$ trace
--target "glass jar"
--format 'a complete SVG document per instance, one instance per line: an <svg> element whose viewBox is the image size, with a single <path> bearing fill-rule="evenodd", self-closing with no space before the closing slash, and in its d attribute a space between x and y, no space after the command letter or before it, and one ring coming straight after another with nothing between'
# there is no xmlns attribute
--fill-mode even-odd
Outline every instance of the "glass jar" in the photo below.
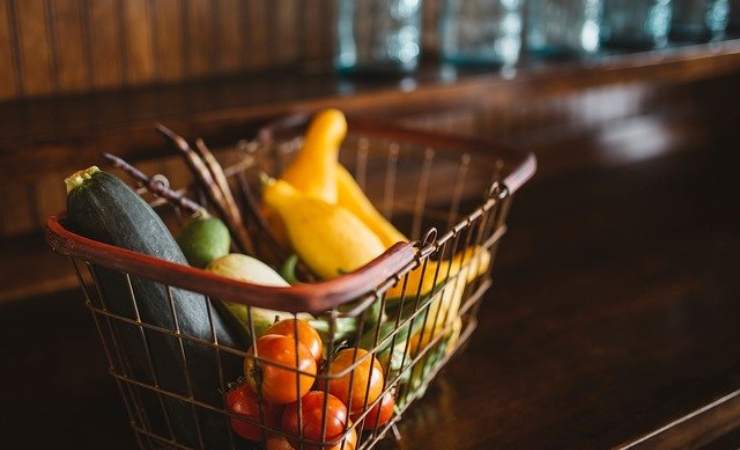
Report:
<svg viewBox="0 0 740 450"><path fill-rule="evenodd" d="M339 72L394 73L406 73L412 71L417 67L421 49L421 0L339 0L337 22L337 42L335 58L335 67Z"/></svg>
<svg viewBox="0 0 740 450"><path fill-rule="evenodd" d="M521 46L522 14L522 0L445 0L440 24L441 52L444 61L459 65L497 65L510 66L518 60Z"/></svg>
<svg viewBox="0 0 740 450"><path fill-rule="evenodd" d="M724 34L728 21L729 5L727 0L673 0L673 12L669 37L671 41L686 42L701 42L721 38Z"/></svg>
<svg viewBox="0 0 740 450"><path fill-rule="evenodd" d="M527 30L526 39L528 51L546 57L554 57L592 53L598 50L599 44L599 21L602 4L602 0L530 0L527 9Z"/></svg>
<svg viewBox="0 0 740 450"><path fill-rule="evenodd" d="M610 48L647 49L666 46L672 11L671 0L604 0L601 17L600 38L602 46Z"/></svg>

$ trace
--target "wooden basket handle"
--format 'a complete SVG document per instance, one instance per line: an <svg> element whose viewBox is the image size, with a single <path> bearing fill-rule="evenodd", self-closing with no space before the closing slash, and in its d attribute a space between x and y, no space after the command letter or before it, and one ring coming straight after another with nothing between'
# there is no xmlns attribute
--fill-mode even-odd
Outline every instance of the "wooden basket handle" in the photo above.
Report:
<svg viewBox="0 0 740 450"><path fill-rule="evenodd" d="M140 276L172 286L204 294L210 297L251 306L289 312L306 312L318 314L371 293L376 288L412 262L416 258L418 250L413 243L397 243L380 256L357 270L330 280L308 284L299 284L288 287L264 286L231 279L197 268L164 260L86 238L65 228L60 221L64 216L50 216L47 222L46 233L47 242L56 253L77 258L128 274Z"/></svg>

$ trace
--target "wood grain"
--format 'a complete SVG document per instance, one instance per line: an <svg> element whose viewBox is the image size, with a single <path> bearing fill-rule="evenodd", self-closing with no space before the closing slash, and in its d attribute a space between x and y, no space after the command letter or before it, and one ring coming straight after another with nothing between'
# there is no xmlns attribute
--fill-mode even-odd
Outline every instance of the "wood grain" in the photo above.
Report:
<svg viewBox="0 0 740 450"><path fill-rule="evenodd" d="M6 211L12 211L12 214L3 214L0 220L1 233L6 236L27 234L32 231L37 227L35 205L34 207L32 185L27 183L21 184L15 184L5 183L0 186L0 196L3 200L3 206Z"/></svg>
<svg viewBox="0 0 740 450"><path fill-rule="evenodd" d="M322 18L323 32L319 35L322 43L322 59L330 63L333 59L337 36L336 29L336 24L338 8L338 0L320 0L322 11Z"/></svg>
<svg viewBox="0 0 740 450"><path fill-rule="evenodd" d="M89 2L90 39L94 44L91 48L91 59L93 67L93 82L96 89L121 87L124 81L126 51L122 23L120 18L122 0L96 0Z"/></svg>
<svg viewBox="0 0 740 450"><path fill-rule="evenodd" d="M270 29L268 10L269 0L253 0L248 3L248 10L247 15L248 19L249 49L247 53L247 67L254 69L259 69L267 67L271 64L271 58L270 53L267 49L270 40L269 27Z"/></svg>
<svg viewBox="0 0 740 450"><path fill-rule="evenodd" d="M33 197L30 202L34 207L35 212L34 222L37 226L43 224L48 216L50 211L62 211L66 209L66 192L63 181L69 174L60 172L41 179L33 184Z"/></svg>
<svg viewBox="0 0 740 450"><path fill-rule="evenodd" d="M269 5L273 17L271 29L271 41L276 65L288 65L298 61L303 44L300 39L299 34L300 31L299 22L303 17L303 8L298 0L273 0ZM309 36L303 36L304 39Z"/></svg>
<svg viewBox="0 0 740 450"><path fill-rule="evenodd" d="M11 0L2 0L0 3L0 67L4 67L0 72L0 99L9 98L15 96L18 89L16 77L16 65L14 61L14 43L15 39L11 14Z"/></svg>
<svg viewBox="0 0 740 450"><path fill-rule="evenodd" d="M20 59L23 87L24 94L35 95L42 95L52 92L54 85L50 35L47 26L47 14L49 13L46 0L14 0L19 37L19 48L22 55Z"/></svg>
<svg viewBox="0 0 740 450"><path fill-rule="evenodd" d="M219 0L217 23L219 33L218 71L222 72L231 73L235 72L243 67L245 61L246 43L247 35L246 31L245 12L246 4L238 0Z"/></svg>
<svg viewBox="0 0 740 450"><path fill-rule="evenodd" d="M153 35L155 44L154 53L158 79L166 82L183 79L185 66L184 59L183 28L183 11L182 6L183 0L153 0Z"/></svg>
<svg viewBox="0 0 740 450"><path fill-rule="evenodd" d="M123 34L125 38L126 58L126 82L134 85L145 84L154 80L155 68L150 8L149 0L124 0L123 5Z"/></svg>
<svg viewBox="0 0 740 450"><path fill-rule="evenodd" d="M185 3L188 17L187 28L186 55L188 71L187 72L188 76L198 78L208 74L212 67L216 57L213 53L214 39L214 29L213 25L211 4L210 0L187 0Z"/></svg>
<svg viewBox="0 0 740 450"><path fill-rule="evenodd" d="M0 0L0 61L7 69L0 76L0 99L74 92L84 92L216 76L223 73L252 72L268 68L300 64L311 70L325 70L331 66L336 37L337 0L249 0ZM424 42L428 51L436 51L437 30L436 23L440 10L440 0L423 2ZM370 21L361 21L359 25L369 31ZM369 7L373 2L361 1L361 7Z"/></svg>
<svg viewBox="0 0 740 450"><path fill-rule="evenodd" d="M83 32L83 22L85 18L83 0L56 0L51 3L53 7L53 28L55 37L52 51L55 56L58 75L58 91L83 91L90 85L89 72L87 65L89 61L85 53L85 36Z"/></svg>
<svg viewBox="0 0 740 450"><path fill-rule="evenodd" d="M303 49L303 59L311 63L320 62L323 56L323 45L322 38L326 25L324 21L327 12L317 5L318 2L311 2L307 5L303 1L302 6L303 11L300 38Z"/></svg>

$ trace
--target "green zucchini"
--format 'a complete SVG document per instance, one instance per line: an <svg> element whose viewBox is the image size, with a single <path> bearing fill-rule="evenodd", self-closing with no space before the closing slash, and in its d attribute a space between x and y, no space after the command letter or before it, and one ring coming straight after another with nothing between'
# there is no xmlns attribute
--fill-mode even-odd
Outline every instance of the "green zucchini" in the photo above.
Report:
<svg viewBox="0 0 740 450"><path fill-rule="evenodd" d="M67 178L67 225L73 230L87 237L124 248L181 264L187 264L185 257L164 223L152 208L122 181L92 166ZM150 384L158 383L165 390L188 396L188 381L192 387L194 398L217 407L224 407L220 388L216 353L211 349L182 339L190 377L185 377L185 365L178 340L173 336L114 320L107 337L109 348L118 349L117 355L113 357L115 369L134 379ZM97 304L113 313L136 320L138 314L143 322L174 331L178 325L181 333L210 341L213 339L208 313L210 307L214 327L220 343L240 348L246 348L238 332L232 330L223 316L225 309L214 307L205 296L177 288L168 289L163 285L138 276L130 276L130 288L125 275L99 266L92 266L103 302ZM191 406L172 397L162 396L160 401L153 391L141 387L130 390L130 401L136 402L145 412L144 420L159 434L168 435L167 418L177 442L193 448L199 447L194 420L198 420L208 448L228 448L228 427L226 419L201 408L195 414ZM223 368L226 381L235 379L241 374L241 360L222 355ZM177 316L177 325L173 318L170 297ZM155 379L151 376L150 363L154 366ZM130 294L132 290L136 301L136 309Z"/></svg>

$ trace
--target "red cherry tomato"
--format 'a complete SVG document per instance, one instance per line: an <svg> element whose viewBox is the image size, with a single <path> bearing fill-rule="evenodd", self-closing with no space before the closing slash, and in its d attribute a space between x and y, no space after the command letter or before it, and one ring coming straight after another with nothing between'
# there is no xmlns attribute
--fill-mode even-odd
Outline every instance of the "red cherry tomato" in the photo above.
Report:
<svg viewBox="0 0 740 450"><path fill-rule="evenodd" d="M353 413L361 412L364 406L376 400L380 395L384 387L383 369L381 364L376 358L369 356L367 351L363 349L348 348L338 352L335 358L331 363L329 369L329 374L334 375L342 373L355 362L361 361L355 368L339 378L329 380L329 392L338 398L351 409ZM350 399L350 385L352 387Z"/></svg>
<svg viewBox="0 0 740 450"><path fill-rule="evenodd" d="M355 428L352 428L347 436L328 449L329 450L355 450L357 443L357 433ZM352 421L351 420L347 426L352 427Z"/></svg>
<svg viewBox="0 0 740 450"><path fill-rule="evenodd" d="M392 392L388 392L383 396L382 400L373 407L365 417L364 422L364 429L374 429L383 426L392 418L394 410L395 402L394 397ZM355 412L351 417L355 421L360 414Z"/></svg>
<svg viewBox="0 0 740 450"><path fill-rule="evenodd" d="M291 446L287 439L281 436L272 436L268 437L266 445L266 450L294 450L293 446Z"/></svg>
<svg viewBox="0 0 740 450"><path fill-rule="evenodd" d="M253 422L260 423L261 418L259 407L259 401L256 395L249 386L243 384L227 392L226 397L226 401L227 409L231 412L239 414L251 419L251 422L232 417L230 419L232 428L235 433L245 439L253 441L261 441L263 438L262 429ZM264 424L273 428L277 428L279 424L282 411L280 407L263 403Z"/></svg>
<svg viewBox="0 0 740 450"><path fill-rule="evenodd" d="M357 441L357 435L356 430L352 428L347 437L330 448L324 448L321 450L355 450ZM268 438L266 446L266 450L295 450L295 448L291 445L287 439L281 436L273 436ZM344 447L342 447L342 443L344 443Z"/></svg>
<svg viewBox="0 0 740 450"><path fill-rule="evenodd" d="M262 397L270 403L279 404L292 403L309 392L314 382L317 368L316 362L307 348L299 342L297 347L298 353L296 354L295 340L291 337L276 335L263 335L256 343L257 355L266 361L277 363L290 368L281 367L264 362L260 362L258 368L255 360L250 357L245 358L244 365L245 374L252 388L256 392L261 388ZM306 373L313 374L313 376L297 374L295 368ZM258 384L257 377L261 379L261 386L256 385ZM297 387L296 380L300 380ZM253 354L253 348L249 352ZM261 372L258 377L257 371Z"/></svg>
<svg viewBox="0 0 740 450"><path fill-rule="evenodd" d="M301 399L302 425L304 440L322 441L322 422L324 407L325 393L318 391L312 391ZM325 424L325 441L331 441L339 438L348 424L349 419L346 406L337 398L330 394L326 394L326 416L323 420ZM282 416L282 430L290 434L289 440L292 446L298 449L299 445L297 438L300 434L298 412L298 402L286 406ZM317 446L304 446L304 450L320 450Z"/></svg>
<svg viewBox="0 0 740 450"><path fill-rule="evenodd" d="M264 334L274 334L292 337L294 336L297 328L299 342L306 346L306 347L317 362L321 361L323 354L323 346L321 338L319 334L307 321L298 319L286 319L278 322L271 326Z"/></svg>

